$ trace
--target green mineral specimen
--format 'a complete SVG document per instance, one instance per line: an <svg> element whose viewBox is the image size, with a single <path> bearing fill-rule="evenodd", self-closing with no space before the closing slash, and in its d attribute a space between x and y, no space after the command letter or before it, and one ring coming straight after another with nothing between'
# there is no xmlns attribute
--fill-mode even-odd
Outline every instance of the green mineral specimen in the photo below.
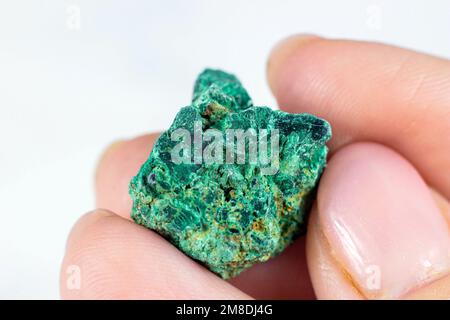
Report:
<svg viewBox="0 0 450 320"><path fill-rule="evenodd" d="M225 279L235 276L245 269L279 254L298 236L305 232L306 219L315 195L316 186L326 163L327 148L325 144L331 136L331 127L326 121L309 114L291 114L264 107L254 106L247 92L235 76L221 71L208 69L201 73L196 81L191 105L181 109L170 128L159 137L148 159L131 182L129 189L134 204L131 215L135 222L158 232L185 253Z"/></svg>

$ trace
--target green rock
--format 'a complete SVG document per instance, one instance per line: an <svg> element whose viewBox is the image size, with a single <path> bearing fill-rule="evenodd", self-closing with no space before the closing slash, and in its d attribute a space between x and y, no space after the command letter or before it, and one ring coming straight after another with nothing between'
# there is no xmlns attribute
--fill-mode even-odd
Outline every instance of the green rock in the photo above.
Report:
<svg viewBox="0 0 450 320"><path fill-rule="evenodd" d="M133 201L132 217L135 222L158 232L185 253L225 279L235 276L245 269L279 254L298 236L305 232L306 220L314 197L317 184L326 162L327 148L324 143L331 137L331 127L326 121L309 114L291 114L264 107L255 107L246 91L236 77L222 71L206 69L197 79L191 105L181 109L170 128L159 137L148 159L131 182L129 190Z"/></svg>

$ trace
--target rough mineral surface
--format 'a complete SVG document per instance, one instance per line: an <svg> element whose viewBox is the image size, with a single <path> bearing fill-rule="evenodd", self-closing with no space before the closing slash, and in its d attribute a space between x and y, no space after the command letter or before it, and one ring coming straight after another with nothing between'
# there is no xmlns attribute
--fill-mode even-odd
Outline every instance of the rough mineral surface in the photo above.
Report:
<svg viewBox="0 0 450 320"><path fill-rule="evenodd" d="M189 256L205 265L223 278L230 278L256 263L265 261L281 252L299 235L304 233L307 215L315 194L315 189L326 162L327 148L324 143L332 136L328 122L309 114L291 114L264 107L254 107L248 94L236 77L222 71L206 69L197 79L191 105L181 109L169 130L162 134L156 143L148 159L130 183L130 193L133 200L132 218L138 223L158 232ZM261 154L263 149L250 149L250 139L243 139L246 150L245 163L227 163L230 161L202 161L202 153L215 142L213 155L234 154L235 160L242 151L236 139L226 139L227 129L245 129L254 129L260 141L265 136L269 142L267 155L275 155L271 148L276 143L269 139L278 130L279 157L272 162L273 172L263 172L271 165L257 159L256 163L249 160L252 153ZM192 145L191 154L186 149L179 151L185 161L179 163L173 162L172 151L181 140L174 140L172 135L179 127L188 130ZM204 140L195 148L195 123L200 123L202 131L213 129L224 136L222 141L218 138L209 142Z"/></svg>

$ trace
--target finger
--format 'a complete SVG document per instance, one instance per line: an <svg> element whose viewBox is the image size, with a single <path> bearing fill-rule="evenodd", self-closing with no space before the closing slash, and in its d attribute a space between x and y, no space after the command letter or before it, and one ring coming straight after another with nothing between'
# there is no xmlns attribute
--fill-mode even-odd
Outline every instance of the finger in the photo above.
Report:
<svg viewBox="0 0 450 320"><path fill-rule="evenodd" d="M450 199L450 175L441 173L450 166L450 120L450 61L402 49L380 44L352 41L328 40L316 37L300 37L296 36L284 41L273 51L268 64L268 78L270 86L281 108L290 112L309 112L329 120L333 129L333 137L330 143L332 152L338 148L354 141L370 140L387 145L399 152L415 165L429 184Z"/></svg>
<svg viewBox="0 0 450 320"><path fill-rule="evenodd" d="M97 167L95 180L96 200L96 207L103 208L112 211L125 218L131 219L130 214L132 206L132 201L128 192L128 188L131 178L136 175L142 165L148 157L152 149L154 143L157 139L160 133L152 133L135 138L130 140L117 142L108 147L102 156Z"/></svg>
<svg viewBox="0 0 450 320"><path fill-rule="evenodd" d="M122 218L110 212L100 210L83 216L73 229L69 238L61 271L60 288L62 297L66 299L246 299L251 298L216 276L183 254L155 233ZM79 270L79 286L74 286L72 270Z"/></svg>
<svg viewBox="0 0 450 320"><path fill-rule="evenodd" d="M261 264L257 264L236 277L230 280L230 283L251 296L257 299L292 299L311 300L315 298L306 263L305 248L305 238L303 237L296 241L290 246L279 256Z"/></svg>
<svg viewBox="0 0 450 320"><path fill-rule="evenodd" d="M446 199L443 196L433 189L430 189L434 200L436 203L441 213L443 214L447 221L450 221L450 202Z"/></svg>
<svg viewBox="0 0 450 320"><path fill-rule="evenodd" d="M259 264L249 269L230 282L236 287L258 299L279 299L283 298L298 299L314 299L314 294L306 266L305 247L305 241L300 239L281 255L265 263ZM114 144L102 156L97 169L96 186L97 206L110 210L125 218L130 219L130 214L132 202L128 194L128 185L130 180L138 171L149 155L151 147L157 138L158 134L151 134Z"/></svg>
<svg viewBox="0 0 450 320"><path fill-rule="evenodd" d="M338 150L331 159L321 181L318 192L318 210L311 216L307 238L307 250L308 264L315 292L319 298L398 298L427 296L432 291L442 298L450 298L448 287L450 266L450 235L448 223L433 198L429 189L412 165L398 154L383 146L371 143L356 143Z"/></svg>

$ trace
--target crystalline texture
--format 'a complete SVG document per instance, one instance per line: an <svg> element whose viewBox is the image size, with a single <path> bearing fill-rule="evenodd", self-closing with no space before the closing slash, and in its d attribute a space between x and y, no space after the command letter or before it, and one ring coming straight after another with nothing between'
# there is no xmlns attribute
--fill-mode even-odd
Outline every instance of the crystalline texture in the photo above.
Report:
<svg viewBox="0 0 450 320"><path fill-rule="evenodd" d="M255 107L246 91L236 77L222 71L206 69L197 79L191 105L181 109L170 128L159 137L148 159L130 183L130 194L133 200L132 218L138 223L158 232L189 256L203 264L223 278L231 278L255 263L265 261L281 252L299 235L305 232L306 219L315 194L315 189L326 162L327 148L324 143L331 137L331 128L326 121L309 114L291 114L264 107ZM226 140L227 129L254 130L261 141L264 130L269 145L267 154L271 155L272 141L268 138L278 132L279 142L279 157L272 165L276 166L276 172L271 175L263 172L269 166L261 162L249 161L251 154L250 139L244 140L246 153L244 163L206 162L202 155L208 146L208 141L202 141L197 150L193 147L186 163L174 163L171 152L180 143L171 136L179 128L187 129L191 137L195 137L195 123L199 123L202 131L213 129L224 136L223 143L216 150L223 150L224 159L228 153L238 158L240 152L234 139ZM200 151L200 158L194 154Z"/></svg>

